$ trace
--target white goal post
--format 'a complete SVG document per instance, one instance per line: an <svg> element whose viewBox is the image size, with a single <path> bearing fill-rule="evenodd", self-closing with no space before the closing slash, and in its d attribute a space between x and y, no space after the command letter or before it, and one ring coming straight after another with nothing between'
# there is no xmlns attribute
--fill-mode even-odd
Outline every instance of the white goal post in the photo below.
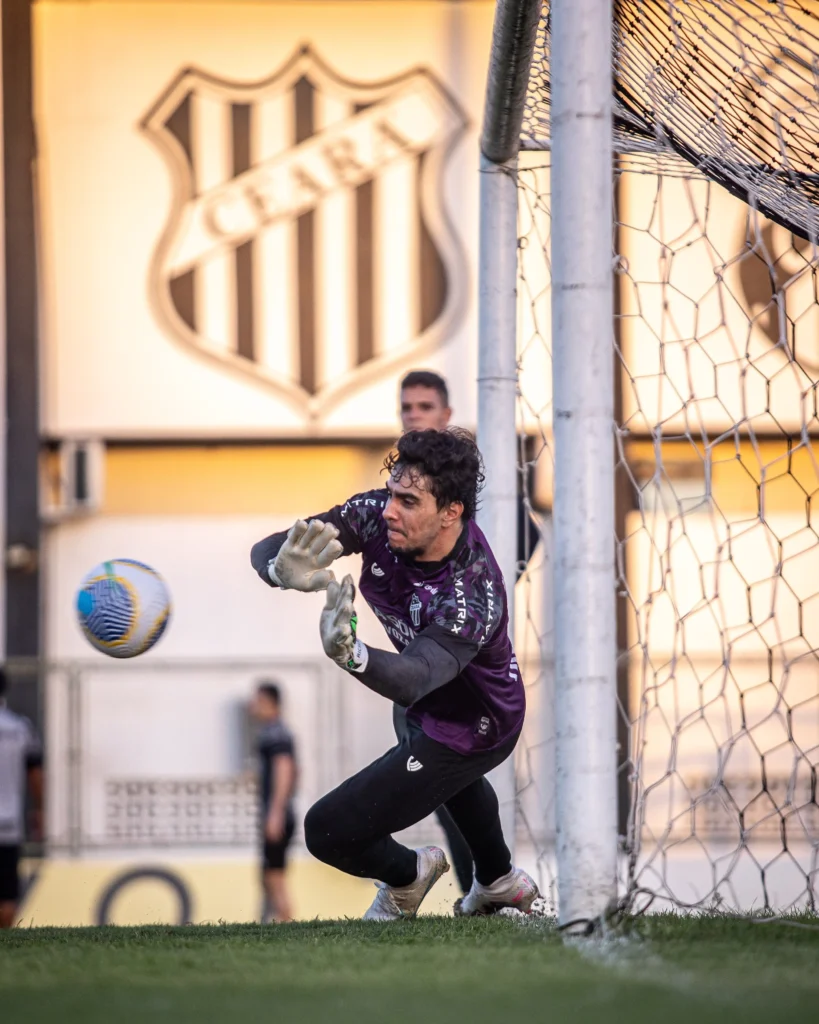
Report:
<svg viewBox="0 0 819 1024"><path fill-rule="evenodd" d="M611 245L612 235L611 141L610 0L560 0L552 5L555 58L552 63L553 97L553 328L555 439L554 508L554 558L557 871L560 924L595 921L606 912L616 899L617 806L616 802L613 418ZM502 567L509 596L514 595L517 552L516 524L519 480L515 456L517 399L516 300L517 274L517 160L526 89L541 9L539 0L501 0L497 5L481 147L481 205L478 440L486 462L487 481L481 520ZM498 784L502 806L508 808L514 785L507 767ZM513 835L507 810L505 832Z"/></svg>
<svg viewBox="0 0 819 1024"><path fill-rule="evenodd" d="M556 851L560 924L586 926L612 909L616 899L617 807L614 492L613 376L611 0L558 0L552 4L552 222L552 332L554 472L553 524L554 536L553 592L555 653Z"/></svg>
<svg viewBox="0 0 819 1024"><path fill-rule="evenodd" d="M505 580L510 628L514 634L514 599L517 570L517 535L513 526L517 521L518 489L516 408L517 384L516 308L517 298L517 160L524 103L541 7L540 0L497 0L480 154L480 193L478 403L477 440L485 462L486 478L478 520L490 543ZM498 795L504 834L513 853L516 830L516 784L514 756L489 776Z"/></svg>

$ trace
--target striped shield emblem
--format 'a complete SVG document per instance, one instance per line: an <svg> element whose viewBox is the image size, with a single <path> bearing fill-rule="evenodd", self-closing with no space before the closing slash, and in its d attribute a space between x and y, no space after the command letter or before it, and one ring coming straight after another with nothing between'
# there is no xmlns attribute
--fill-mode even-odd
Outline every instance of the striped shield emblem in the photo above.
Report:
<svg viewBox="0 0 819 1024"><path fill-rule="evenodd" d="M463 112L439 81L427 69L417 68L385 81L362 83L343 80L306 47L269 79L249 84L223 81L191 68L180 73L150 110L142 125L166 157L173 181L173 208L153 258L150 287L156 315L166 333L232 370L261 380L309 419L321 416L354 387L396 371L447 340L464 314L467 272L462 248L443 206L443 171L448 154L467 126Z"/></svg>

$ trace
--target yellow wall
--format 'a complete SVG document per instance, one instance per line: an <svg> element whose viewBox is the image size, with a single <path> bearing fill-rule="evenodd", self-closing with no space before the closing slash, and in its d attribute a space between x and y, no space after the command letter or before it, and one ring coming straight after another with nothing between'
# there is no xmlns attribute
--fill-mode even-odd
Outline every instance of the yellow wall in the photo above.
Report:
<svg viewBox="0 0 819 1024"><path fill-rule="evenodd" d="M105 461L105 483L102 513L108 515L223 515L290 514L296 516L322 511L358 492L379 486L379 472L385 453L384 448L346 445L330 446L307 446L123 447L108 448Z"/></svg>
<svg viewBox="0 0 819 1024"><path fill-rule="evenodd" d="M261 901L258 864L250 859L235 860L191 859L174 860L153 857L137 860L82 861L62 859L23 862L24 875L34 877L21 904L18 921L23 926L80 926L97 924L100 905L106 891L127 873L156 867L181 881L191 900L191 923L248 922L259 920ZM295 858L288 872L295 918L304 920L361 917L375 894L371 882L345 875L314 860ZM112 901L109 923L120 925L178 923L179 901L168 882L146 878L125 884ZM424 914L447 914L460 893L451 873L443 878L424 903Z"/></svg>
<svg viewBox="0 0 819 1024"><path fill-rule="evenodd" d="M756 512L761 508L766 513L803 511L808 496L819 493L819 451L813 443L807 445L789 444L786 440L740 441L727 441L711 446L707 451L693 439L680 442L664 442L661 447L662 469L673 484L675 477L704 478L707 464L710 468L712 495L717 506L725 513ZM645 480L654 477L657 461L654 446L649 442L635 442L627 445L627 458L638 479Z"/></svg>
<svg viewBox="0 0 819 1024"><path fill-rule="evenodd" d="M101 513L108 515L250 515L275 513L300 515L330 507L352 494L379 485L387 445L349 445L121 446L108 447L105 457L105 483ZM756 511L761 497L767 512L800 510L808 496L819 490L819 453L813 445L789 448L787 441L765 440L755 444L745 439L738 445L729 440L709 449L712 494L722 511ZM689 441L662 443L662 468L669 478L704 476L707 458L703 447ZM654 476L657 455L651 442L633 442L626 447L628 460L639 480Z"/></svg>

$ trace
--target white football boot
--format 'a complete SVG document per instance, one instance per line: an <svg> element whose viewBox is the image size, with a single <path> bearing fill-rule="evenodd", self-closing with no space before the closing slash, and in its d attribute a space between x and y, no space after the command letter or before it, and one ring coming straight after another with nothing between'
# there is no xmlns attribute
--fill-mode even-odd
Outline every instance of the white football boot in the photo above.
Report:
<svg viewBox="0 0 819 1024"><path fill-rule="evenodd" d="M513 867L510 872L488 886L484 886L474 880L470 891L454 904L454 914L458 916L491 915L505 908L511 908L526 914L531 913L533 902L541 897L533 879L522 869Z"/></svg>
<svg viewBox="0 0 819 1024"><path fill-rule="evenodd" d="M374 901L364 915L364 920L386 921L415 917L423 900L432 887L442 875L451 869L443 850L433 846L416 849L418 868L417 879L409 885L401 887L393 887L381 882L377 882L378 892Z"/></svg>

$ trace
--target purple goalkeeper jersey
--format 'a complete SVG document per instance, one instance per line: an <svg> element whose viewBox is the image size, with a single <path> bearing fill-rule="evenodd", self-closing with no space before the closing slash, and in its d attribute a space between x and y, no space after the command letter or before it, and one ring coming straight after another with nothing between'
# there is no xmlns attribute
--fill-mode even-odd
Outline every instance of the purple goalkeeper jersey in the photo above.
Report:
<svg viewBox="0 0 819 1024"><path fill-rule="evenodd" d="M461 672L452 680L414 703L407 713L429 737L463 754L493 750L521 729L525 712L524 687L509 637L506 595L502 575L482 530L472 521L467 522L451 554L439 563L417 562L390 551L383 513L389 495L385 488L354 495L345 504L313 517L338 527L345 554L361 553L364 559L358 590L379 619L396 649L400 652L419 634L432 638L457 659ZM274 557L287 534L279 534L267 539L257 557L259 575L266 579L268 561Z"/></svg>

